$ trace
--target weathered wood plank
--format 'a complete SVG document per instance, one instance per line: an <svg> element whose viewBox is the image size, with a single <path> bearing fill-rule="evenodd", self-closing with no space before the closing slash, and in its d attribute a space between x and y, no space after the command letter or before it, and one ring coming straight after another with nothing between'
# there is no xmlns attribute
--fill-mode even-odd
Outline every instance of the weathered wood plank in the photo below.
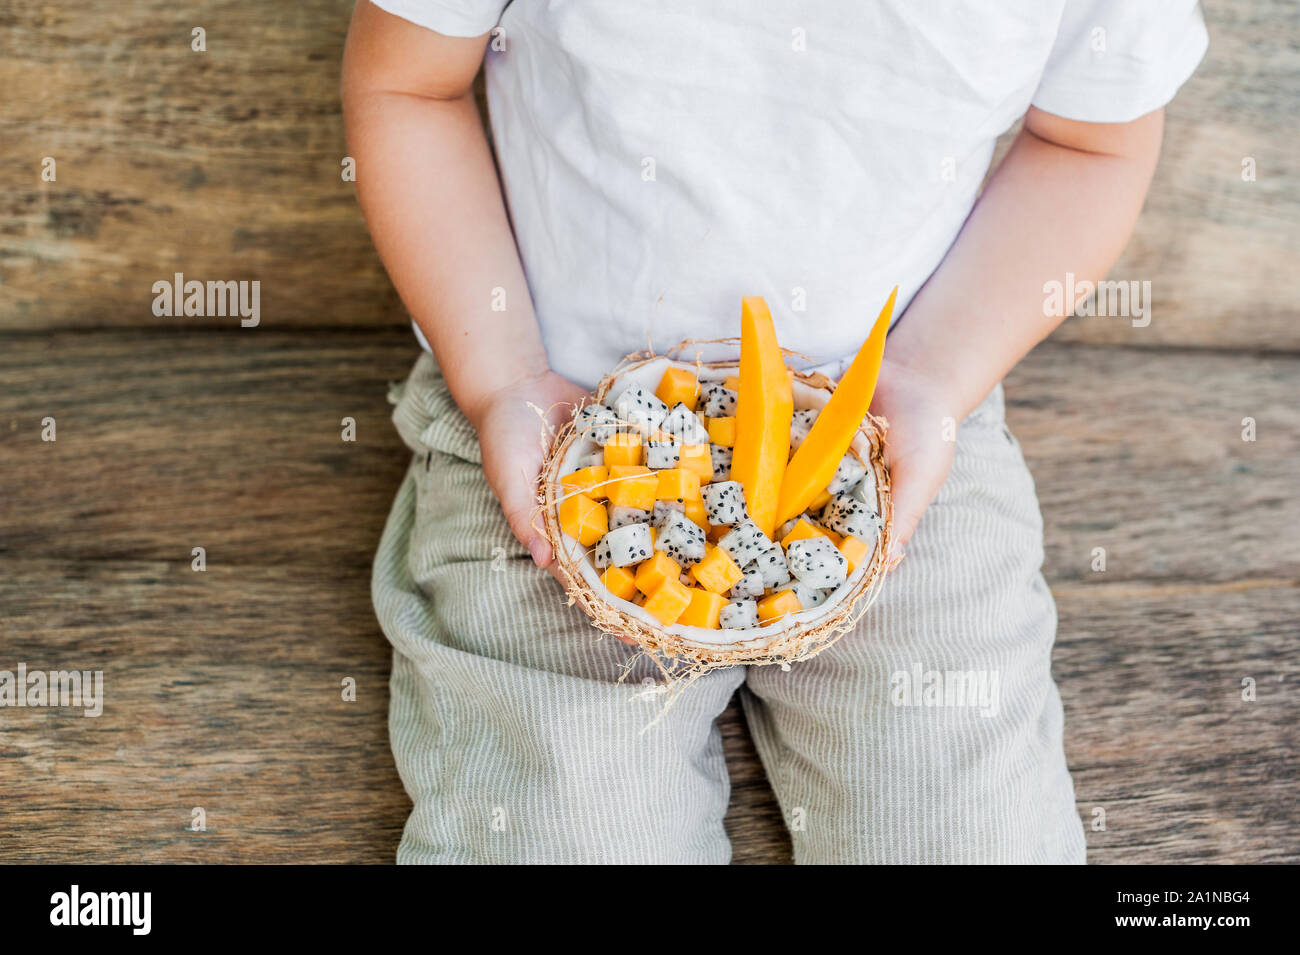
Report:
<svg viewBox="0 0 1300 955"><path fill-rule="evenodd" d="M1059 340L1148 346L1169 344L1237 348L1296 350L1300 347L1300 304L1285 278L1300 242L1300 164L1288 118L1296 116L1300 74L1300 19L1286 0L1247 3L1211 0L1203 4L1211 39L1206 59L1169 108L1162 160L1132 242L1111 274L1116 279L1151 282L1153 306L1150 326L1140 329L1124 318L1075 318L1058 331ZM1243 161L1254 160L1254 181L1243 180Z"/></svg>
<svg viewBox="0 0 1300 955"><path fill-rule="evenodd" d="M178 323L152 317L150 285L179 271L198 279L262 280L263 320L269 327L405 323L404 314L379 265L340 165L345 149L337 90L338 63L350 5L348 0L250 4L218 0L193 13L153 0L128 4L101 2L75 14L46 6L17 6L0 17L0 82L8 93L0 124L0 313L9 327L37 328ZM1206 61L1170 109L1165 155L1136 235L1113 277L1152 282L1153 320L1145 329L1115 318L1073 319L1058 332L1060 339L1145 345L1174 344L1300 350L1296 300L1285 280L1300 239L1300 166L1286 119L1295 114L1300 65L1300 28L1287 0L1240 3L1212 0L1205 5L1213 41ZM199 25L208 31L208 52L191 52L190 30ZM58 161L58 181L40 181L40 161L47 155ZM1241 180L1243 158L1256 160L1256 181Z"/></svg>
<svg viewBox="0 0 1300 955"><path fill-rule="evenodd" d="M385 382L404 377L419 352L408 328L359 332L273 334L261 329L194 333L142 331L11 336L0 353L0 447L9 463L4 477L10 506L0 552L36 552L47 556L188 559L192 546L205 546L212 562L272 564L307 559L360 566L368 563L408 457L390 422ZM57 441L42 442L40 421L50 415L57 421ZM356 441L342 441L342 418L356 419Z"/></svg>
<svg viewBox="0 0 1300 955"><path fill-rule="evenodd" d="M341 175L345 147L338 90L339 61L352 3L348 0L255 4L216 0L192 11L153 1L127 4L105 0L86 8L14 7L3 15L0 81L8 93L0 124L0 167L6 171L0 210L0 311L10 327L166 324L151 315L152 283L179 270L196 279L260 279L263 319L267 325L404 324L405 318L370 243L349 183ZM41 160L48 156L57 160L57 182L41 181ZM206 29L206 53L191 50L193 28Z"/></svg>
<svg viewBox="0 0 1300 955"><path fill-rule="evenodd" d="M1056 589L1061 626L1053 666L1066 708L1067 758L1074 774L1079 810L1086 823L1091 863L1295 863L1300 861L1300 809L1293 772L1300 752L1296 687L1300 669L1294 649L1300 617L1300 581L1246 590L1190 593L1178 588L1152 588L1143 594L1110 587ZM1257 701L1242 701L1244 678L1256 681ZM1092 830L1097 808L1104 810L1105 831Z"/></svg>
<svg viewBox="0 0 1300 955"><path fill-rule="evenodd" d="M408 807L388 746L386 724L389 651L370 608L366 574L358 567L344 573L305 561L290 568L212 564L204 574L176 562L48 561L29 558L0 560L0 592L7 669L20 659L30 668L103 670L105 708L97 719L63 708L5 710L3 733L5 808L0 814L0 839L12 861L277 862L390 862ZM207 813L207 832L189 832L195 806ZM357 681L356 702L343 701L340 682L347 676Z"/></svg>
<svg viewBox="0 0 1300 955"><path fill-rule="evenodd" d="M1295 466L1300 457L1300 361L1293 357L1044 344L1008 377L1009 424L1021 441L1036 479L1046 524L1047 576L1053 582L1089 583L1147 580L1201 584L1258 577L1300 579L1300 539L1279 529L1300 527L1300 501L1295 494ZM1255 419L1257 441L1243 441L1243 418ZM1106 549L1105 572L1093 571L1094 547Z"/></svg>

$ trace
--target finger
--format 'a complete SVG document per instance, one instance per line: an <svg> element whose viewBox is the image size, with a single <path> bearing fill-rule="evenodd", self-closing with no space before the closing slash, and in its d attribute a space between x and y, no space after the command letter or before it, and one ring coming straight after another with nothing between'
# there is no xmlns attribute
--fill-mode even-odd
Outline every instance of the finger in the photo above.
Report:
<svg viewBox="0 0 1300 955"><path fill-rule="evenodd" d="M929 496L924 488L919 487L915 481L910 480L907 471L901 471L892 475L893 515L890 546L887 558L891 562L901 557L903 549L915 531L929 503Z"/></svg>
<svg viewBox="0 0 1300 955"><path fill-rule="evenodd" d="M505 487L494 488L512 533L529 552L535 564L542 569L551 565L553 556L552 549L534 520L537 508L535 499L536 477L529 478L526 471L522 470L511 475L511 479Z"/></svg>

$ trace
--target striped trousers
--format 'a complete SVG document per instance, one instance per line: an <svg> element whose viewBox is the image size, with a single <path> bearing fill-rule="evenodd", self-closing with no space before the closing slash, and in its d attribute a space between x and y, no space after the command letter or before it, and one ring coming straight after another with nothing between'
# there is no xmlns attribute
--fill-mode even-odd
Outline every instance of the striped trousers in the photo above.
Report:
<svg viewBox="0 0 1300 955"><path fill-rule="evenodd" d="M431 355L423 354L395 395L394 423L415 455L392 508L375 560L371 590L377 615L394 649L389 733L398 769L413 806L396 855L400 863L726 863L731 850L723 825L730 788L716 718L739 690L752 735L791 834L795 860L801 863L1078 863L1084 860L1084 837L1062 748L1062 707L1049 670L1056 609L1040 571L1042 527L1031 476L1004 422L1001 386L960 426L951 474L869 614L831 649L784 672L778 667L739 667L712 672L695 683L651 730L642 733L662 702L640 684L659 675L654 665L623 644L600 634L514 539L482 474L477 436L448 393Z"/></svg>

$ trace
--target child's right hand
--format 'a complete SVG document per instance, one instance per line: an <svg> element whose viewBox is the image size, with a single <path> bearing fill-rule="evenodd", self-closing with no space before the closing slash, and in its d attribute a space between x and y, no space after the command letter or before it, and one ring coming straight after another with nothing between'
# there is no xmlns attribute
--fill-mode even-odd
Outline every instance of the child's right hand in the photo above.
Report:
<svg viewBox="0 0 1300 955"><path fill-rule="evenodd" d="M537 494L539 476L554 431L571 417L574 405L591 393L554 372L548 371L535 377L519 381L488 396L469 418L478 433L485 477L498 499L513 533L529 551L538 567L551 569L554 574L552 549L539 528ZM546 428L537 408L545 413Z"/></svg>

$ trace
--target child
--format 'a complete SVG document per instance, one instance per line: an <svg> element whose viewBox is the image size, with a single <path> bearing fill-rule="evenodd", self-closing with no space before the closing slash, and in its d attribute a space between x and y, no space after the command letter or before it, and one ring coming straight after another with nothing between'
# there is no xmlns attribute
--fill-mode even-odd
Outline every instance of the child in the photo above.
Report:
<svg viewBox="0 0 1300 955"><path fill-rule="evenodd" d="M394 648L390 729L397 765L414 804L398 852L398 862L728 862L728 783L716 718L737 689L800 862L1083 862L1084 840L1062 747L1062 707L1049 671L1056 610L1041 572L1042 530L1032 479L1003 419L1002 376L1065 316L1044 305L1044 283L1102 276L1119 256L1141 207L1159 152L1164 107L1202 58L1207 36L1194 0L1150 4L1119 0L872 0L861 4L576 0L360 0L344 58L344 105L363 211L390 276L436 358L424 354L400 390L394 421L416 456L395 503L373 568L375 609ZM901 292L872 411L889 419L896 543L907 555L862 623L829 651L796 666L717 670L695 684L652 731L641 734L660 702L637 685L657 672L642 658L616 683L635 650L597 634L545 572L553 555L532 521L541 449L535 410L577 400L629 351L736 334L741 295L766 296L782 343L840 372L896 282ZM979 706L925 706L913 674L973 674L997 692ZM470 88L484 57L496 166ZM1023 115L1024 127L981 193L996 137Z"/></svg>

